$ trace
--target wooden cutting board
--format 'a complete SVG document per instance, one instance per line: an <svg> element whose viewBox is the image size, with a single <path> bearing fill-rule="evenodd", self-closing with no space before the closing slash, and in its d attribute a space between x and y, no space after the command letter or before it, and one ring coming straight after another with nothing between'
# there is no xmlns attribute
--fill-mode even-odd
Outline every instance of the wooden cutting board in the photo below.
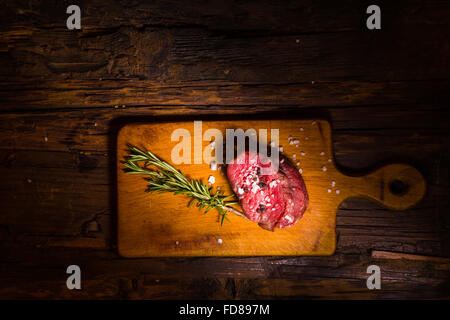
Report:
<svg viewBox="0 0 450 320"><path fill-rule="evenodd" d="M347 176L336 169L332 149L331 126L326 120L310 120L236 121L203 121L202 132L214 128L221 130L225 138L225 129L269 129L279 129L279 142L285 154L301 169L309 196L310 202L305 214L293 227L272 232L260 228L257 224L231 214L228 215L230 222L225 221L222 227L218 221L218 215L213 209L205 215L195 207L188 208L189 198L181 195L165 194L151 194L144 192L147 184L143 176L124 174L122 162L128 154L127 144L150 150L162 159L171 162L172 148L180 142L170 140L174 129L185 128L191 133L192 158L194 139L202 137L201 132L194 136L194 122L157 123L128 125L122 128L118 136L117 149L118 217L118 251L122 257L218 256L301 255L332 255L336 247L335 225L337 209L341 202L350 197L366 197L390 209L403 210L415 205L425 195L426 183L419 171L409 165L397 163L384 166L364 176ZM190 178L206 180L212 174L216 180L214 187L220 186L228 194L232 192L225 175L211 170L208 163L175 165ZM289 143L289 137L299 140L298 145ZM203 141L203 148L207 148L211 141Z"/></svg>

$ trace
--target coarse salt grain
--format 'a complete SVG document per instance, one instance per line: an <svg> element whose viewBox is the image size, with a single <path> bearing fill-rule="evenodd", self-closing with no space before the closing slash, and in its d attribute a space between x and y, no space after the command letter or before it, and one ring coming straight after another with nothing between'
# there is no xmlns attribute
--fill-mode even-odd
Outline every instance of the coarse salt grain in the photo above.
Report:
<svg viewBox="0 0 450 320"><path fill-rule="evenodd" d="M294 152L293 155L292 155L294 159L296 158L296 154Z"/></svg>
<svg viewBox="0 0 450 320"><path fill-rule="evenodd" d="M285 221L286 220L290 223L294 221L292 220L294 220L292 216L288 215L286 215L285 217Z"/></svg>
<svg viewBox="0 0 450 320"><path fill-rule="evenodd" d="M45 142L48 142L48 137L45 136L44 139Z"/></svg>
<svg viewBox="0 0 450 320"><path fill-rule="evenodd" d="M320 152L321 157L322 156L325 155L325 152L321 151L323 152Z"/></svg>
<svg viewBox="0 0 450 320"><path fill-rule="evenodd" d="M208 181L209 183L214 184L215 182L215 177L211 175L210 177L209 175Z"/></svg>
<svg viewBox="0 0 450 320"><path fill-rule="evenodd" d="M298 130L303 131L304 131L304 127L303 129L302 127Z"/></svg>
<svg viewBox="0 0 450 320"><path fill-rule="evenodd" d="M336 192L336 194L340 194L340 190L338 189L334 192Z"/></svg>
<svg viewBox="0 0 450 320"><path fill-rule="evenodd" d="M213 159L210 163L210 169L214 171L218 170L217 169L217 162L214 160Z"/></svg>
<svg viewBox="0 0 450 320"><path fill-rule="evenodd" d="M298 170L301 175L302 173L303 172L301 168L298 169L300 170Z"/></svg>
<svg viewBox="0 0 450 320"><path fill-rule="evenodd" d="M179 241L178 240L174 243L177 245L179 245Z"/></svg>
<svg viewBox="0 0 450 320"><path fill-rule="evenodd" d="M330 193L333 191L330 189L327 190L329 194Z"/></svg>
<svg viewBox="0 0 450 320"><path fill-rule="evenodd" d="M335 181L332 181L331 184L332 188L333 187L336 185Z"/></svg>
<svg viewBox="0 0 450 320"><path fill-rule="evenodd" d="M332 161L332 159L328 159L328 162L331 163Z"/></svg>
<svg viewBox="0 0 450 320"><path fill-rule="evenodd" d="M316 121L312 121L312 123L310 124L315 125L316 123Z"/></svg>
<svg viewBox="0 0 450 320"><path fill-rule="evenodd" d="M326 166L323 166L322 168L322 172L323 170L324 172L328 170L327 169Z"/></svg>
<svg viewBox="0 0 450 320"><path fill-rule="evenodd" d="M306 137L303 139L308 140L309 140L309 137Z"/></svg>
<svg viewBox="0 0 450 320"><path fill-rule="evenodd" d="M280 153L281 152L283 152L283 147L281 145L279 148Z"/></svg>
<svg viewBox="0 0 450 320"><path fill-rule="evenodd" d="M298 167L300 164L299 160L296 164Z"/></svg>
<svg viewBox="0 0 450 320"><path fill-rule="evenodd" d="M303 151L302 151L299 153L303 156L305 156L307 154Z"/></svg>
<svg viewBox="0 0 450 320"><path fill-rule="evenodd" d="M293 139L292 136L289 136L288 139L288 141L291 141Z"/></svg>
<svg viewBox="0 0 450 320"><path fill-rule="evenodd" d="M218 241L217 242L220 244L224 243L222 242L224 241L220 238L216 240Z"/></svg>

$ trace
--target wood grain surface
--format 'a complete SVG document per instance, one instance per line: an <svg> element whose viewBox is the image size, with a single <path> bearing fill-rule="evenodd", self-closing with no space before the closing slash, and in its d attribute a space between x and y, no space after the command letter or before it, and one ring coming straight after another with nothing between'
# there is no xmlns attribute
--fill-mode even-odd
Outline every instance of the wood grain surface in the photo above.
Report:
<svg viewBox="0 0 450 320"><path fill-rule="evenodd" d="M336 246L336 211L343 200L356 196L370 198L391 209L407 209L418 203L424 195L426 187L423 176L413 167L403 164L392 164L384 166L369 174L357 176L346 176L335 168L332 146L331 126L326 120L316 119L299 120L208 121L197 123L197 133L193 122L181 122L128 125L120 130L117 143L118 201L118 252L123 257L225 256L329 255L334 253ZM266 144L274 138L270 135L273 129L279 131L279 144L283 149L283 153L302 174L309 197L309 204L301 220L291 227L273 232L262 229L255 223L231 215L229 223L220 226L217 215L202 216L196 207L188 208L189 199L171 194L145 194L146 182L139 176L125 174L122 162L127 158L129 145L139 146L170 162L172 151L179 142L172 140L172 133L182 128L191 133L188 141L190 150L199 140L201 147L200 154L203 158L203 150L208 150L210 142L204 140L203 133L210 129L218 129L225 139L227 129L246 131L251 128L258 134L262 128L268 133ZM219 187L227 194L232 194L224 166L218 171L212 171L209 163L194 164L195 154L188 162L175 166L189 177L206 183L210 175L215 177L215 191ZM391 184L395 181L408 187L404 190L392 190ZM193 155L195 150L188 152Z"/></svg>
<svg viewBox="0 0 450 320"><path fill-rule="evenodd" d="M77 1L82 11L82 30L72 31L66 29L66 1L5 0L0 15L0 297L4 299L184 299L444 299L450 297L450 264L437 258L450 258L450 201L449 30L450 2L445 0L377 1L382 11L382 30L367 30L365 25L369 1L289 1L282 4L266 1L118 1L107 0ZM386 162L402 162L416 167L427 180L427 193L419 205L403 211L393 211L365 199L351 198L340 204L336 217L336 252L330 256L266 256L182 258L121 258L117 251L117 178L116 140L119 129L127 124L136 123L206 120L243 120L275 116L296 119L322 116L330 121L336 168L347 175L358 175ZM66 290L66 267L74 263L82 268L82 290ZM367 290L367 266L379 265L382 273L382 290Z"/></svg>

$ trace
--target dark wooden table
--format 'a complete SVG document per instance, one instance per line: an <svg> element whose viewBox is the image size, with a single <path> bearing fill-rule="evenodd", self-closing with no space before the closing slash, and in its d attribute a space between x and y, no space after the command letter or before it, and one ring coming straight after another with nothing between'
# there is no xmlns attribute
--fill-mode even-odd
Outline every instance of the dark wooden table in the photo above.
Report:
<svg viewBox="0 0 450 320"><path fill-rule="evenodd" d="M82 30L68 30L66 8L72 1L6 1L1 3L0 72L0 298L127 299L199 298L204 299L361 298L365 299L450 298L450 235L449 162L450 158L449 75L449 1L378 1L382 16L382 30L366 29L367 1L292 1L281 4L269 1L250 2L238 1L115 1L110 0L76 1L82 12ZM273 257L150 259L122 259L116 249L115 137L122 124L139 121L228 116L238 119L268 114L291 117L319 114L331 119L336 160L343 169L364 170L385 161L406 161L421 169L428 182L428 194L418 206L403 212L392 212L363 199L352 199L342 204L337 216L338 245L335 255L327 257ZM66 285L66 267L73 264L80 265L82 272L82 290L67 290ZM367 290L367 266L381 266L382 290Z"/></svg>

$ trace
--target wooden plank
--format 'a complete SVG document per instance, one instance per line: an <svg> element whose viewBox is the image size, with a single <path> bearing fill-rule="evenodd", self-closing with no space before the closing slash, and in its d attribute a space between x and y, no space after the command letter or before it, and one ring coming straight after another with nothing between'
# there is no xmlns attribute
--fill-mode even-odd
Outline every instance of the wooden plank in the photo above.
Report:
<svg viewBox="0 0 450 320"><path fill-rule="evenodd" d="M383 251L376 250L372 251L372 258L379 259L398 259L413 260L428 261L441 263L450 264L450 258L437 257L421 255L408 254L404 253L395 252Z"/></svg>
<svg viewBox="0 0 450 320"><path fill-rule="evenodd" d="M260 257L230 258L176 259L117 259L116 255L109 250L101 250L65 248L33 248L12 246L10 250L4 252L2 266L8 266L14 263L14 268L6 267L0 275L1 284L0 297L13 298L79 299L92 297L98 299L138 298L145 299L177 299L191 297L202 299L221 298L225 299L326 298L332 297L337 299L372 298L386 299L398 297L411 298L447 298L448 294L445 284L448 279L448 269L443 268L441 263L418 261L384 261L359 254L338 254L328 257ZM65 288L65 270L68 265L73 264L74 257L83 270L83 290L76 292ZM367 267L372 264L380 265L382 272L382 290L368 290L366 286ZM20 260L11 251L21 249L22 254ZM35 262L38 258L41 263L36 266ZM31 265L35 271L30 272Z"/></svg>
<svg viewBox="0 0 450 320"><path fill-rule="evenodd" d="M132 3L96 0L92 1L81 0L77 3L83 10L83 25L89 28L95 27L146 26L174 28L188 27L205 28L212 30L247 31L259 31L292 33L335 32L359 29L365 21L364 14L369 2L365 1L347 0L339 4L332 3L325 5L312 0L298 1L289 1L282 6L266 0L251 3L232 0L224 4L221 0L210 1L206 3L200 0L192 1L190 7L179 1L161 1L150 3L144 0L137 0ZM1 14L3 26L20 25L25 21L30 25L46 28L55 27L65 27L65 20L60 16L65 14L67 4L45 0L35 4L31 7L26 7L23 3L11 0L7 0ZM446 13L449 7L448 1L439 1L433 0L424 2L418 0L410 1L402 0L395 3L383 3L385 20L391 22L395 16L411 22L415 20L431 25L435 25L437 21L446 23Z"/></svg>
<svg viewBox="0 0 450 320"><path fill-rule="evenodd" d="M0 83L0 95L3 99L2 112L11 111L46 110L66 108L93 108L97 109L101 106L112 108L116 106L121 110L123 105L128 107L147 106L163 106L181 111L189 106L204 106L217 112L228 109L247 113L249 108L263 108L277 105L305 107L336 107L396 105L396 109L403 108L412 101L416 104L432 105L449 99L448 87L450 83L446 80L438 81L389 82L355 81L324 82L317 80L312 84L310 80L299 83L285 83L281 82L276 84L246 83L227 81L200 81L166 84L153 81L139 80L77 80L51 81L45 80L33 82L9 79ZM400 110L391 110L397 114ZM201 112L209 112L206 108ZM16 94L19 90L23 94Z"/></svg>
<svg viewBox="0 0 450 320"><path fill-rule="evenodd" d="M101 36L76 34L65 29L40 29L27 27L20 37L14 37L18 30L7 30L2 33L0 47L5 48L2 55L5 67L1 77L4 81L20 77L39 80L47 79L63 81L69 79L137 79L157 81L195 81L199 79L207 79L211 81L231 81L271 83L275 78L277 82L322 82L346 80L361 81L411 81L447 79L448 62L444 55L445 32L430 34L412 27L405 33L405 24L385 36L381 33L375 34L363 29L355 32L249 37L232 37L207 30L187 29L173 29L155 30L147 27L141 31L131 28L123 28ZM419 63L428 57L427 52L436 52L432 65L424 65ZM414 46L415 50L408 50Z"/></svg>

